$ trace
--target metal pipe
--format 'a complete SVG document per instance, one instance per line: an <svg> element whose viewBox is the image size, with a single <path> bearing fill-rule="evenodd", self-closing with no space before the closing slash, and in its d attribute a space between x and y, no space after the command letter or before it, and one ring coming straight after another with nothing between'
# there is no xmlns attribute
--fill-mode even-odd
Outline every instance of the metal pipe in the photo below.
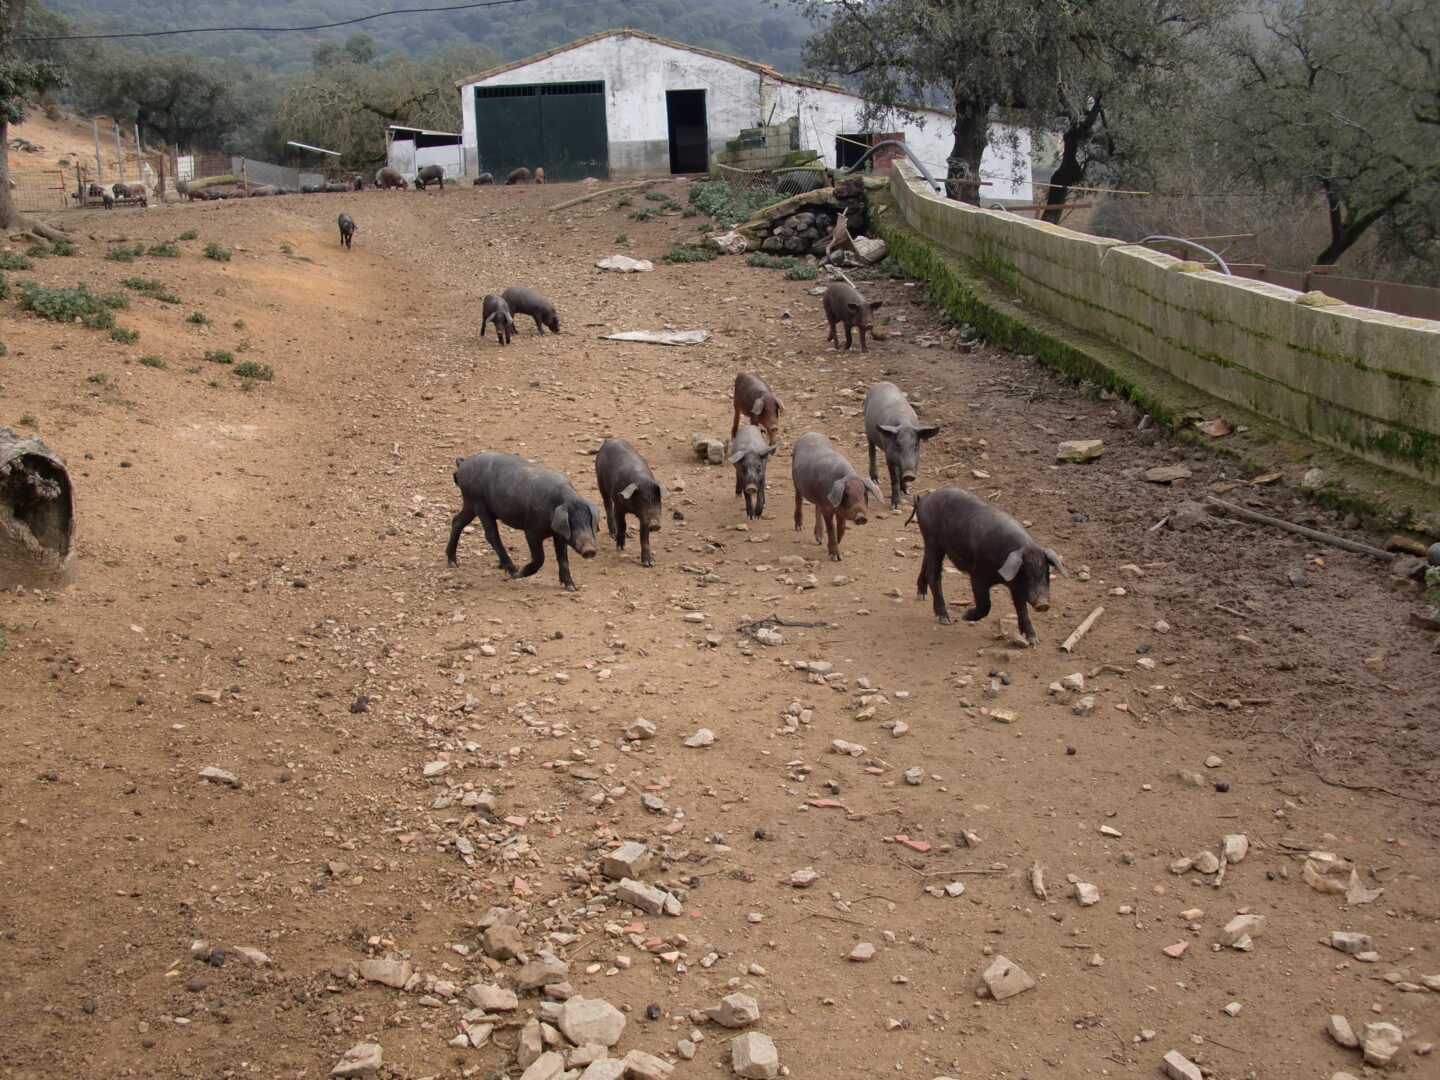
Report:
<svg viewBox="0 0 1440 1080"><path fill-rule="evenodd" d="M1146 244L1153 240L1162 240L1190 246L1208 255L1213 258L1224 274L1233 276L1228 266L1218 253L1196 242L1182 238L1157 234L1145 237L1136 244Z"/></svg>
<svg viewBox="0 0 1440 1080"><path fill-rule="evenodd" d="M930 185L942 196L946 193L944 185L940 182L936 181L925 164L919 160L906 143L899 140L891 140L887 139L873 145L865 151L857 162L849 168L844 170L839 170L840 174L849 175L855 173L876 150L889 146L895 146L901 148L912 163Z"/></svg>

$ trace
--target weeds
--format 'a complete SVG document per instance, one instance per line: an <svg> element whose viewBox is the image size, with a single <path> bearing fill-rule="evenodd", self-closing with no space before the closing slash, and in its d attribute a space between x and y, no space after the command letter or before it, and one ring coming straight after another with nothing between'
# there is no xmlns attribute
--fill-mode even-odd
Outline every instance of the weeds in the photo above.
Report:
<svg viewBox="0 0 1440 1080"><path fill-rule="evenodd" d="M165 367L165 363L163 359L158 356L152 354L139 357L136 362L141 365L157 369Z"/></svg>
<svg viewBox="0 0 1440 1080"><path fill-rule="evenodd" d="M192 311L186 318L185 322L201 325L210 325L210 319L202 313L198 311Z"/></svg>
<svg viewBox="0 0 1440 1080"><path fill-rule="evenodd" d="M135 258L144 254L144 245L137 244L132 246L121 245L108 250L104 257L108 260L128 263L133 262Z"/></svg>
<svg viewBox="0 0 1440 1080"><path fill-rule="evenodd" d="M10 294L10 288L8 283L3 274L0 274L0 299L8 298Z"/></svg>
<svg viewBox="0 0 1440 1080"><path fill-rule="evenodd" d="M231 257L231 252L221 247L216 243L212 241L205 246L203 253L206 257L222 262L230 261Z"/></svg>
<svg viewBox="0 0 1440 1080"><path fill-rule="evenodd" d="M18 426L34 428L38 428L38 421L34 415L27 412L21 415L16 422Z"/></svg>
<svg viewBox="0 0 1440 1080"><path fill-rule="evenodd" d="M691 263L707 261L712 261L718 257L718 252L713 248L707 245L687 242L676 242L669 251L660 256L660 261L671 263Z"/></svg>
<svg viewBox="0 0 1440 1080"><path fill-rule="evenodd" d="M771 189L757 187L734 193L726 184L716 181L697 181L690 186L688 197L691 204L715 219L717 225L727 228L748 219L755 211L779 201L781 197Z"/></svg>
<svg viewBox="0 0 1440 1080"><path fill-rule="evenodd" d="M247 352L251 349L252 345L249 339L243 339L235 345L235 352Z"/></svg>
<svg viewBox="0 0 1440 1080"><path fill-rule="evenodd" d="M243 378L269 382L273 379L273 369L268 365L246 360L236 365L233 369L234 374Z"/></svg>
<svg viewBox="0 0 1440 1080"><path fill-rule="evenodd" d="M137 341L140 335L138 330L115 327L110 330L110 337L114 340L122 344L132 344Z"/></svg>
<svg viewBox="0 0 1440 1080"><path fill-rule="evenodd" d="M226 364L233 364L234 360L233 354L229 350L218 349L214 350L207 350L204 354L204 360L215 363Z"/></svg>
<svg viewBox="0 0 1440 1080"><path fill-rule="evenodd" d="M148 279L136 277L121 279L120 284L128 288L144 293L148 293L158 291L163 287L161 282L157 279Z"/></svg>
<svg viewBox="0 0 1440 1080"><path fill-rule="evenodd" d="M627 243L629 239L628 234L623 233L618 235L613 242L616 245L622 245Z"/></svg>
<svg viewBox="0 0 1440 1080"><path fill-rule="evenodd" d="M658 208L646 207L643 207L632 210L628 216L632 219L639 221L645 221L653 217L662 216L664 211Z"/></svg>
<svg viewBox="0 0 1440 1080"><path fill-rule="evenodd" d="M792 256L777 256L762 252L756 252L747 258L746 262L748 266L772 269L789 269L799 264L800 260Z"/></svg>
<svg viewBox="0 0 1440 1080"><path fill-rule="evenodd" d="M633 200L631 196L627 194L620 197L614 204L614 208L617 209L625 208L633 205Z"/></svg>
<svg viewBox="0 0 1440 1080"><path fill-rule="evenodd" d="M184 370L186 374L199 374L202 370L200 366L196 365L186 366Z"/></svg>
<svg viewBox="0 0 1440 1080"><path fill-rule="evenodd" d="M49 257L51 251L41 244L34 244L25 251L25 257L43 259Z"/></svg>
<svg viewBox="0 0 1440 1080"><path fill-rule="evenodd" d="M670 201L670 197L666 194L659 191L649 190L644 193L644 197L648 200L661 202L666 201Z"/></svg>
<svg viewBox="0 0 1440 1080"><path fill-rule="evenodd" d="M87 376L87 381L91 383L103 386L107 383L107 376L103 373L93 373Z"/></svg>
<svg viewBox="0 0 1440 1080"><path fill-rule="evenodd" d="M164 242L152 246L147 250L146 254L153 257L173 258L177 258L180 253L178 248L174 242Z"/></svg>
<svg viewBox="0 0 1440 1080"><path fill-rule="evenodd" d="M66 323L78 320L91 329L109 329L115 325L110 308L125 305L115 302L117 298L128 303L123 294L95 294L83 281L74 287L45 287L29 281L19 283L19 307L31 311L43 318Z"/></svg>
<svg viewBox="0 0 1440 1080"><path fill-rule="evenodd" d="M244 330L246 325L243 319L238 319L232 324L235 329L240 330Z"/></svg>
<svg viewBox="0 0 1440 1080"><path fill-rule="evenodd" d="M787 280L815 280L818 276L818 271L816 267L801 263L797 263L786 271L783 276Z"/></svg>
<svg viewBox="0 0 1440 1080"><path fill-rule="evenodd" d="M195 240L198 236L197 230L191 229L183 232L179 235L178 239L182 241Z"/></svg>
<svg viewBox="0 0 1440 1080"><path fill-rule="evenodd" d="M287 243L282 243L279 250L284 254L289 255L293 254L293 249L291 245Z"/></svg>
<svg viewBox="0 0 1440 1080"><path fill-rule="evenodd" d="M33 263L27 258L8 249L0 249L0 270L26 270L33 269Z"/></svg>
<svg viewBox="0 0 1440 1080"><path fill-rule="evenodd" d="M57 240L51 245L50 252L52 255L64 257L74 256L78 249L72 244L65 240Z"/></svg>

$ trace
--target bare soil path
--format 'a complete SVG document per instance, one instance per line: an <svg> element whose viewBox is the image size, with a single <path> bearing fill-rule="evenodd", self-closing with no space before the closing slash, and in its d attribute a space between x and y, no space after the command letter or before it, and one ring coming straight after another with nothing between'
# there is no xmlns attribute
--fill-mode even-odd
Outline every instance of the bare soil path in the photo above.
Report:
<svg viewBox="0 0 1440 1080"><path fill-rule="evenodd" d="M753 995L793 1077L1153 1076L1173 1048L1222 1078L1319 1078L1362 1065L1324 1033L1330 1014L1398 1025L1409 1037L1395 1062L1417 1078L1436 1067L1416 1049L1440 1039L1435 995L1396 988L1437 974L1440 677L1428 643L1374 561L1240 523L1152 530L1179 503L1215 489L1281 516L1344 532L1286 485L1251 487L1231 464L1137 430L1130 406L1087 396L1022 356L923 347L944 328L924 306L924 283L886 279L867 286L897 317L869 354L832 352L811 286L732 258L607 277L592 263L617 250L654 259L697 223L675 215L638 223L607 197L551 214L578 185L280 198L75 218L83 253L5 276L113 290L127 277L159 278L180 304L133 296L117 320L141 335L131 346L0 303L0 424L27 418L71 466L81 515L79 583L67 592L0 596L0 1077L321 1077L355 1042L379 1041L392 1076L512 1076L519 1025L541 1008L533 990L480 1048L456 1046L472 982L515 984L516 966L484 958L478 926L492 906L514 907L528 952L568 959L571 988L629 1010L617 1054L636 1047L678 1061L674 1076L729 1074L729 1031L689 1015L735 990ZM689 436L727 433L730 382L741 368L759 372L786 404L783 443L819 429L864 468L860 402L870 381L892 378L943 431L925 446L920 490L952 482L996 498L1077 572L1055 583L1036 649L1016 648L1006 596L986 622L941 627L913 595L922 544L907 512L881 512L846 536L840 565L792 526L788 449L771 460L767 517L747 525L729 467L700 464ZM593 452L607 435L630 439L674 492L649 571L634 546L571 564L581 592L561 592L552 559L532 579L506 580L478 530L463 536L458 571L445 567L456 457L503 448L561 470L594 499ZM644 876L683 897L681 916L647 915L614 900L597 864L613 842L635 838L657 857ZM527 318L509 348L478 337L480 297L514 283L535 286L558 304L563 333L539 337ZM1353 906L1302 881L1303 855L1318 849L1351 860L1379 900ZM1243 833L1251 852L1218 882L1169 867ZM1038 986L1004 1002L976 997L981 974L999 954L1024 967ZM421 979L408 993L356 977L356 961L389 954L408 958ZM685 350L599 340L604 332L709 328L710 342ZM1251 952L1218 947L1220 928L1242 908L1267 917ZM178 258L103 259L114 244L171 241L192 228ZM1058 440L1103 437L1106 455L1085 467L1052 464ZM1324 945L1333 929L1371 934L1379 962L1363 964ZM823 627L781 627L782 645L764 646L736 629L768 616ZM1194 471L1181 490L1142 482L1140 470L1178 462ZM205 352L271 365L274 381L247 383ZM1049 685L1078 671L1095 703L1088 716ZM1071 656L1055 646L1100 604L1106 612ZM334 218L344 209L360 224L353 252L340 249ZM219 967L192 957L195 940L231 950ZM1066 875L1099 888L1099 903L1082 908ZM1047 867L1048 902L1031 893L1031 864ZM705 1034L692 1063L673 1052L696 1028ZM655 723L653 740L622 737L637 716ZM210 765L238 776L239 788L200 779ZM261 949L272 962L250 967L234 947ZM871 962L845 959L861 941L877 946ZM227 263L200 254L211 240L234 253ZM951 574L947 594L962 604L969 583ZM820 875L808 890L788 883L804 867ZM713 746L682 745L704 726Z"/></svg>

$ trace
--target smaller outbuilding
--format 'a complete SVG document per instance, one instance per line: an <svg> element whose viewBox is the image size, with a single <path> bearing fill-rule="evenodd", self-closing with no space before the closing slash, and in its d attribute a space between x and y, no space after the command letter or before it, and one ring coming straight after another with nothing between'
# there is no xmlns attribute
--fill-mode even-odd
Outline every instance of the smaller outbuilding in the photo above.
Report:
<svg viewBox="0 0 1440 1080"><path fill-rule="evenodd" d="M442 166L446 180L457 179L464 175L463 135L459 133L436 131L391 124L387 130L387 164L398 171L411 184L420 169L432 164Z"/></svg>

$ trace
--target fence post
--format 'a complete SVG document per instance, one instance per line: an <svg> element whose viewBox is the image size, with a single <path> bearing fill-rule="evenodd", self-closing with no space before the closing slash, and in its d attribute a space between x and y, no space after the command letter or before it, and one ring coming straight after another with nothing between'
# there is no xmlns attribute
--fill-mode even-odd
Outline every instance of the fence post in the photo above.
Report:
<svg viewBox="0 0 1440 1080"><path fill-rule="evenodd" d="M94 141L94 148L97 171L97 177L96 184L104 184L104 173L98 131L98 118L92 118L92 130Z"/></svg>
<svg viewBox="0 0 1440 1080"><path fill-rule="evenodd" d="M242 190L248 198L249 192L248 177L246 165L246 161L242 156L241 163L241 174Z"/></svg>
<svg viewBox="0 0 1440 1080"><path fill-rule="evenodd" d="M124 155L120 125L116 122L112 121L114 124L114 131L117 156L117 166L119 182L125 183Z"/></svg>

